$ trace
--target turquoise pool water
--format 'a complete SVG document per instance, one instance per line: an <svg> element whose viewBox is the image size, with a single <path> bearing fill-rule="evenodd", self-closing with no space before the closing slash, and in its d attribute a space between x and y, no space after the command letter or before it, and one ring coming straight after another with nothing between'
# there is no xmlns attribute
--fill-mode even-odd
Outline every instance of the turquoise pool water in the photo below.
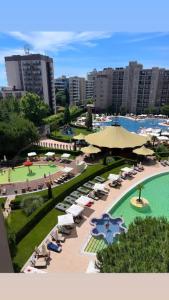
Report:
<svg viewBox="0 0 169 300"><path fill-rule="evenodd" d="M117 118L113 118L113 120L108 122L97 122L101 125L99 126L111 126L115 121L115 120L122 126L128 130L132 132L136 132L137 133L139 132L141 128L154 128L152 129L160 128L163 130L167 130L168 127L166 126L159 125L159 123L163 123L164 121L164 119L154 118L149 119L135 120L129 119L125 117L115 117Z"/></svg>
<svg viewBox="0 0 169 300"><path fill-rule="evenodd" d="M167 218L169 221L169 173L165 173L163 174L157 175L146 180L143 183L142 197L146 198L149 202L149 206L146 209L142 210L137 209L131 206L130 199L134 196L138 196L138 192L135 187L127 193L109 212L113 217L123 217L126 227L137 217L142 217L151 216L158 217L162 216Z"/></svg>

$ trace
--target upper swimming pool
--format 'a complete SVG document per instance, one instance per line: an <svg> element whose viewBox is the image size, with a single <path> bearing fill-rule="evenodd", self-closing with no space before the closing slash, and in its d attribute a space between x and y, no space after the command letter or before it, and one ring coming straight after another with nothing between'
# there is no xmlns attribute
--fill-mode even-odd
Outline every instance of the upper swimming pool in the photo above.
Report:
<svg viewBox="0 0 169 300"><path fill-rule="evenodd" d="M150 119L134 120L124 117L115 117L117 118L113 118L113 120L108 122L97 122L101 125L99 126L108 126L112 125L115 121L115 120L122 126L128 130L132 132L139 132L140 129L145 128L151 128L155 129L156 128L160 128L164 130L166 130L168 127L160 125L158 124L164 122L164 119L156 119L158 118Z"/></svg>

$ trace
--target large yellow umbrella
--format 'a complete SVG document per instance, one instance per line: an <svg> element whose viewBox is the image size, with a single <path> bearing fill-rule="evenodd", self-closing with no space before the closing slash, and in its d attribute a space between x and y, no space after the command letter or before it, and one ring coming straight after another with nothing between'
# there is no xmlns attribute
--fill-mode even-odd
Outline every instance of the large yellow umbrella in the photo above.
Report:
<svg viewBox="0 0 169 300"><path fill-rule="evenodd" d="M145 147L146 146L143 146L139 148L133 150L133 153L140 155L147 156L153 155L154 153L154 151L150 149Z"/></svg>
<svg viewBox="0 0 169 300"><path fill-rule="evenodd" d="M98 148L91 145L89 145L89 146L81 148L81 151L86 154L95 154L100 152L102 151Z"/></svg>
<svg viewBox="0 0 169 300"><path fill-rule="evenodd" d="M89 144L95 145L100 147L113 148L118 148L122 149L125 148L134 148L138 146L141 146L146 143L149 139L149 137L142 136L134 133L132 133L120 126L107 126L106 128L96 133L90 134L85 137L86 142L91 143Z"/></svg>
<svg viewBox="0 0 169 300"><path fill-rule="evenodd" d="M73 137L73 139L78 140L85 140L85 135L81 133L78 135Z"/></svg>

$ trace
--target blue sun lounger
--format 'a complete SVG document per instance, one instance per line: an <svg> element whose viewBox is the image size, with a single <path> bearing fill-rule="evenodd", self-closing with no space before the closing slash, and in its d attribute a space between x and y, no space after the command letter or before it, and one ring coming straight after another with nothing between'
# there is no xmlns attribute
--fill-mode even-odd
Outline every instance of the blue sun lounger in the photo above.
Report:
<svg viewBox="0 0 169 300"><path fill-rule="evenodd" d="M47 244L47 249L52 251L60 253L62 250L62 248L58 245L51 242Z"/></svg>

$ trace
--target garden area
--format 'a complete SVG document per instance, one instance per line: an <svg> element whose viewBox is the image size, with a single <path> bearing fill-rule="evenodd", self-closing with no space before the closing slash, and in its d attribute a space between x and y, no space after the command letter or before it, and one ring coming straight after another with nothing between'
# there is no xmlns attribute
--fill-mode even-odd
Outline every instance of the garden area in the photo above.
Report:
<svg viewBox="0 0 169 300"><path fill-rule="evenodd" d="M55 209L54 206L59 202L63 201L65 197L69 195L73 191L89 180L92 180L96 175L103 175L106 179L109 173L118 173L122 166L130 165L134 162L127 162L123 159L118 158L118 160L106 166L99 164L93 166L89 166L82 174L68 182L53 189L52 194L53 195L52 199L48 199L46 191L39 192L35 194L46 199L42 205L34 210L29 216L26 216L22 208L18 207L17 209L13 211L8 221L9 228L14 231L16 237L17 245L17 251L16 255L13 259L14 263L17 264L19 269L20 269L29 257L34 250L35 246L37 246L45 237L54 226L57 222L57 216L62 214L62 212ZM15 201L22 203L27 196L20 195L22 196L17 196ZM31 197L34 197L33 193Z"/></svg>

